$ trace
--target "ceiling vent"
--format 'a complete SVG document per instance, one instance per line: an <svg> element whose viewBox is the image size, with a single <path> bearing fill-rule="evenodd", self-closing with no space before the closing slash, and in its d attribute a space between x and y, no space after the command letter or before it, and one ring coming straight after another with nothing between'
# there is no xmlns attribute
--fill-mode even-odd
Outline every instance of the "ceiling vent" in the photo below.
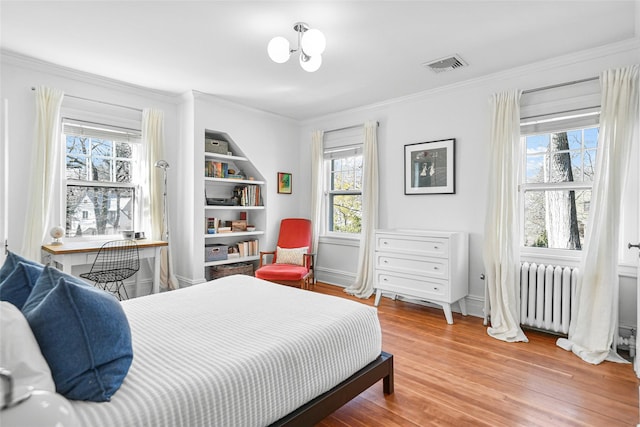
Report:
<svg viewBox="0 0 640 427"><path fill-rule="evenodd" d="M425 63L423 65L434 72L438 73L451 71L458 68L464 67L468 65L459 55L455 54L455 55L438 59L436 60Z"/></svg>

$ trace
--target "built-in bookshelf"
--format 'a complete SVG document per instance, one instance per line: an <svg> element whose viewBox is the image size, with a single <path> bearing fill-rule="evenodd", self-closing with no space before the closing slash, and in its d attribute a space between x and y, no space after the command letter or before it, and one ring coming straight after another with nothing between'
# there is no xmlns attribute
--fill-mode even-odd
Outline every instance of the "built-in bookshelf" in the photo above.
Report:
<svg viewBox="0 0 640 427"><path fill-rule="evenodd" d="M264 181L247 157L243 156L237 144L224 132L206 130L204 135L206 148L211 140L226 143L228 148L222 152L205 152L203 178L204 184L202 233L205 249L205 277L207 276L206 269L211 266L244 262L256 262L259 258L260 245L265 235L265 206ZM210 256L213 251L206 252L209 248L224 249L216 252L216 258L221 257L225 259L207 260L207 252Z"/></svg>

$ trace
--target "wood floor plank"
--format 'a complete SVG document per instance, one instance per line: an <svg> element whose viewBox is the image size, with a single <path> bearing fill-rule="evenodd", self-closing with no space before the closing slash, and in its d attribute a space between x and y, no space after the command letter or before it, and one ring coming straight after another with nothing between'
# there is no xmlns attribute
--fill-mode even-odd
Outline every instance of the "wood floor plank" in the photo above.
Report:
<svg viewBox="0 0 640 427"><path fill-rule="evenodd" d="M378 309L383 335L383 350L394 354L395 380L395 394L387 396L383 395L381 383L375 385L318 424L323 427L476 426L634 426L640 421L638 406L638 388L640 384L631 365L606 362L593 366L554 345L557 337L537 331L526 331L529 343L506 343L489 337L481 319L454 313L454 324L448 326L440 309L406 301L383 298ZM349 296L339 287L318 283L312 291L352 299L373 306L373 298L362 300Z"/></svg>

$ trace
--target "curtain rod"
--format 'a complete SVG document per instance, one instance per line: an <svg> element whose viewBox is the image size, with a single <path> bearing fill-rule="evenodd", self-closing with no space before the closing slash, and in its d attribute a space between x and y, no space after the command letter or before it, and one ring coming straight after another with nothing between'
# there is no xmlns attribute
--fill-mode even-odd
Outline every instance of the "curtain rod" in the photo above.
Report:
<svg viewBox="0 0 640 427"><path fill-rule="evenodd" d="M364 123L360 123L362 124L358 124L344 127L325 131L324 130L324 134L334 132L346 130L356 128L363 126L364 126ZM376 121L376 125L379 126L379 122Z"/></svg>
<svg viewBox="0 0 640 427"><path fill-rule="evenodd" d="M122 105L103 101L82 97L66 94L63 95L66 97L73 98L86 101L98 103L111 106L128 109L142 113L143 110L138 108ZM31 91L35 91L36 87L31 87Z"/></svg>
<svg viewBox="0 0 640 427"><path fill-rule="evenodd" d="M572 85L591 81L600 79L598 78L600 77L589 77L591 78L587 78L568 82L536 88L525 90L521 94L526 94L541 91Z"/></svg>

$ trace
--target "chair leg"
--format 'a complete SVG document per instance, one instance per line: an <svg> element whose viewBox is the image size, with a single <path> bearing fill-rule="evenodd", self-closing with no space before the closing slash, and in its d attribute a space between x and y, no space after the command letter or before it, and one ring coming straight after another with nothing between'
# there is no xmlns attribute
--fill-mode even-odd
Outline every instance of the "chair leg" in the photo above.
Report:
<svg viewBox="0 0 640 427"><path fill-rule="evenodd" d="M123 299L122 293L120 292L121 290L124 291L124 295L126 296L126 299L129 299L127 291L123 281L118 281L120 282L116 282L116 289L118 297L118 298L121 302Z"/></svg>

